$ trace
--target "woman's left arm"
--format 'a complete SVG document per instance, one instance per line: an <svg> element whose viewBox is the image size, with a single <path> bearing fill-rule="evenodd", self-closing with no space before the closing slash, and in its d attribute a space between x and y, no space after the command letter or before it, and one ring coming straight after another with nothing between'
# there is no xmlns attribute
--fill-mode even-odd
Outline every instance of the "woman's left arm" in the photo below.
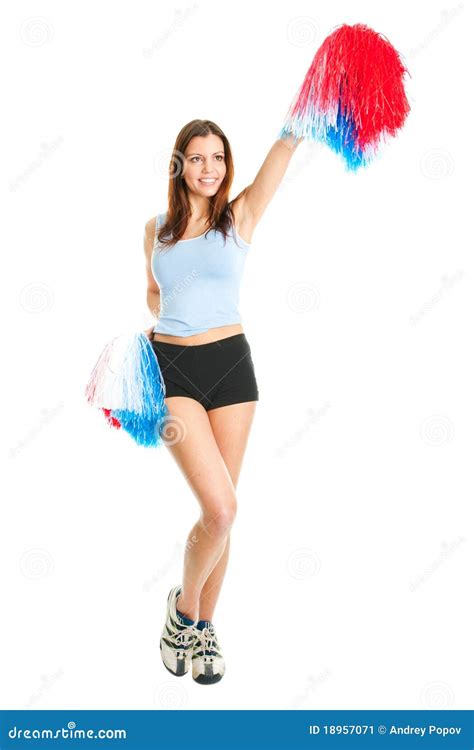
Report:
<svg viewBox="0 0 474 750"><path fill-rule="evenodd" d="M239 202L240 224L245 226L246 234L250 235L263 214L270 201L276 192L284 176L293 155L302 138L296 139L292 137L277 139L268 153L253 182L244 189L237 200Z"/></svg>

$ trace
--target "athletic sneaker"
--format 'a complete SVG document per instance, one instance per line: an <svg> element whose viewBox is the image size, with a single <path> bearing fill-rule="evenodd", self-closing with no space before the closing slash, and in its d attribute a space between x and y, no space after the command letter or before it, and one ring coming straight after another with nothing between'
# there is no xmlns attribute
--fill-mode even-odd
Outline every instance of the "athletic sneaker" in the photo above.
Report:
<svg viewBox="0 0 474 750"><path fill-rule="evenodd" d="M212 622L208 622L206 626L202 629L195 628L196 636L192 653L192 676L195 681L201 684L212 684L222 679L225 671L225 665L223 656L216 635L214 626Z"/></svg>
<svg viewBox="0 0 474 750"><path fill-rule="evenodd" d="M163 662L166 668L174 675L179 676L186 674L191 666L192 652L193 647L196 637L196 630L195 625L186 625L180 621L176 611L176 601L181 592L181 585L177 585L170 590L167 601L166 620L160 640L160 649Z"/></svg>

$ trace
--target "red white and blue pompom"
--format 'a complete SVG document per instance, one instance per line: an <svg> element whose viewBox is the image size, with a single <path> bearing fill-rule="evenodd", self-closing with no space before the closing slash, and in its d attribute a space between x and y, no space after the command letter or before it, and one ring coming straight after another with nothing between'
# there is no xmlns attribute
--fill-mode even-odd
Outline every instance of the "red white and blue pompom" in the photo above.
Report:
<svg viewBox="0 0 474 750"><path fill-rule="evenodd" d="M349 25L343 24L328 36L317 51L303 82L292 102L278 138L292 136L325 143L343 158L348 171L356 171L359 167L368 165L377 154L382 140L395 136L404 123L410 109L404 88L403 75L408 72L396 50L386 38L363 24Z"/></svg>
<svg viewBox="0 0 474 750"><path fill-rule="evenodd" d="M117 336L105 346L92 372L85 391L86 400L89 404L102 410L109 426L126 431L139 446L156 447L163 443L162 432L169 412L165 402L166 388L155 352L147 336L143 333Z"/></svg>

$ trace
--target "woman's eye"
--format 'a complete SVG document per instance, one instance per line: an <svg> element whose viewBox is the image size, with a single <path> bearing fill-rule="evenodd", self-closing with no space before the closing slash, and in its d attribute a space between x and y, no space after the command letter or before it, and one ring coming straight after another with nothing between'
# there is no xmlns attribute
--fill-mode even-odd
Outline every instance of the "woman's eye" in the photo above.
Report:
<svg viewBox="0 0 474 750"><path fill-rule="evenodd" d="M195 159L200 159L200 157L199 156L195 156L190 158L191 162L194 162ZM217 155L216 158L220 160L224 160L224 156L222 155Z"/></svg>

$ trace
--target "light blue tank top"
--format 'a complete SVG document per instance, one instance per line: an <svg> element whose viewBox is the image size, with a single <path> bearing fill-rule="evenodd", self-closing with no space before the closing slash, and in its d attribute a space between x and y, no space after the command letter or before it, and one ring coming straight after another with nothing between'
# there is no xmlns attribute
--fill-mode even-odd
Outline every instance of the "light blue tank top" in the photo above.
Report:
<svg viewBox="0 0 474 750"><path fill-rule="evenodd" d="M157 233L166 218L166 213L157 215L155 229L155 239L151 261L152 274L160 288L160 313L153 332L185 337L204 332L211 328L242 322L239 310L240 285L244 267L250 244L244 241L233 226L225 241L221 232L213 229L195 238L181 240L171 247L165 248L158 242Z"/></svg>

